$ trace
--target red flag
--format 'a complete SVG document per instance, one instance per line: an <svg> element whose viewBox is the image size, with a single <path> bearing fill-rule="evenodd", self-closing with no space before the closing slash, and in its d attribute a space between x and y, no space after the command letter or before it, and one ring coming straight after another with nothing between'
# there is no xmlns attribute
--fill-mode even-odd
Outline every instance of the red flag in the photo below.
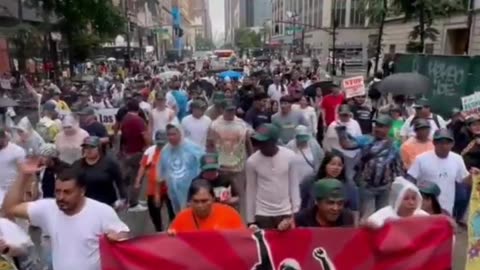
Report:
<svg viewBox="0 0 480 270"><path fill-rule="evenodd" d="M238 231L184 233L174 236L162 234L137 238L123 242L115 243L102 239L100 243L102 270L128 270L132 269L153 270L159 269L180 270L281 270L289 269L318 270L443 270L451 269L452 261L452 246L453 230L446 217L433 217L405 219L386 224L382 229L374 230L364 228L356 229L329 228L307 229L297 229L286 232L268 231L264 232Z"/></svg>

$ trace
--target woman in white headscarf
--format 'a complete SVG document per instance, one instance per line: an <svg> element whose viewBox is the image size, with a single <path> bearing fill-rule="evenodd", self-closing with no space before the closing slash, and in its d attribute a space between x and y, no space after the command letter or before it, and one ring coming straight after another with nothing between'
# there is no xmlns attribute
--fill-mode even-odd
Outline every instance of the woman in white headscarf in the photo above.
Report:
<svg viewBox="0 0 480 270"><path fill-rule="evenodd" d="M66 115L62 121L62 129L59 133L55 139L56 148L59 153L59 159L66 163L71 164L82 157L82 145L85 138L89 137L89 133L79 127L79 124L76 118L71 114Z"/></svg>
<svg viewBox="0 0 480 270"><path fill-rule="evenodd" d="M27 117L23 117L17 124L14 128L13 137L13 142L20 146L25 150L27 154L37 154L40 148L45 142L44 140L35 130Z"/></svg>
<svg viewBox="0 0 480 270"><path fill-rule="evenodd" d="M422 205L422 196L418 188L414 184L402 177L397 177L393 183L392 182L389 198L389 205L380 209L367 218L367 223L368 223L375 227L380 227L384 225L386 221L390 221L408 217L419 216L428 216L429 214L425 211L421 209Z"/></svg>
<svg viewBox="0 0 480 270"><path fill-rule="evenodd" d="M297 156L300 163L298 171L302 174L298 178L303 180L316 174L322 162L325 155L323 150L314 137L308 127L300 125L295 128L295 138L290 141L286 146L288 148L294 151Z"/></svg>

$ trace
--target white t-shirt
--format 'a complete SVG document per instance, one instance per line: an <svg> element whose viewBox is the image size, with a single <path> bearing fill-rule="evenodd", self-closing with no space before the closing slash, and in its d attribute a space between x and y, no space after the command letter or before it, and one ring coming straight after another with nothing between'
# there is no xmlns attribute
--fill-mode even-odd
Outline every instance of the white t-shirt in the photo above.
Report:
<svg viewBox="0 0 480 270"><path fill-rule="evenodd" d="M192 115L187 115L182 121L182 127L186 138L190 139L193 142L199 145L200 147L205 148L206 146L206 142L207 138L208 130L212 122L212 121L209 117L204 115L200 118L196 118Z"/></svg>
<svg viewBox="0 0 480 270"><path fill-rule="evenodd" d="M418 156L408 171L408 174L413 177L418 181L429 181L437 184L441 191L438 199L441 207L443 209L452 215L455 197L455 182L460 182L469 175L469 173L461 156L455 153L450 152L447 158L439 158L433 150L424 153Z"/></svg>
<svg viewBox="0 0 480 270"><path fill-rule="evenodd" d="M157 131L161 131L166 132L166 126L170 123L178 123L178 118L177 120L176 114L173 110L167 107L162 110L155 108L151 110L151 117L150 121L152 122L152 137L154 141L155 134Z"/></svg>
<svg viewBox="0 0 480 270"><path fill-rule="evenodd" d="M330 151L334 149L340 151L344 155L351 158L355 157L360 150L346 150L342 147L341 147L340 143L336 129L337 126L342 125L346 126L346 130L348 134L354 137L362 136L362 134L360 126L356 120L351 119L347 122L343 122L337 121L332 122L328 127L326 132L323 144L325 150Z"/></svg>
<svg viewBox="0 0 480 270"><path fill-rule="evenodd" d="M45 234L51 237L52 253L53 269L84 270L100 270L99 238L103 235L109 232L128 232L129 228L123 223L113 209L109 206L92 199L86 198L85 204L83 208L78 214L71 216L64 214L58 207L54 199L43 199L28 203L28 213L29 219L32 225L40 227Z"/></svg>
<svg viewBox="0 0 480 270"><path fill-rule="evenodd" d="M2 204L5 193L9 188L16 178L18 173L18 163L24 160L26 155L25 150L21 147L16 144L9 142L6 147L0 150L0 207Z"/></svg>
<svg viewBox="0 0 480 270"><path fill-rule="evenodd" d="M268 88L267 93L270 98L271 99L276 101L279 102L281 97L285 95L288 95L288 90L287 86L284 85L284 92L281 91L281 85L279 85L271 84Z"/></svg>
<svg viewBox="0 0 480 270"><path fill-rule="evenodd" d="M405 122L400 131L400 136L405 137L414 137L416 134L414 130L414 126L412 123L413 119L415 115L411 115ZM446 128L447 123L446 122L440 115L437 115L438 123L439 126L436 125L438 124L434 121L433 116L428 119L431 128L430 129L430 139L433 139L433 136L434 132L440 128Z"/></svg>

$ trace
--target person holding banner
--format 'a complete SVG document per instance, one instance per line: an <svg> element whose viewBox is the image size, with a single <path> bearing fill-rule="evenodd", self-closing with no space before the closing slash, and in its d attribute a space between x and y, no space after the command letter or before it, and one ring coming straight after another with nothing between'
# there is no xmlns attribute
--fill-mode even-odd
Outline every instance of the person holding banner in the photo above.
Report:
<svg viewBox="0 0 480 270"><path fill-rule="evenodd" d="M345 205L346 193L344 184L340 180L327 178L325 179L320 179L313 184L313 192L315 197L316 203L315 205L304 209L295 215L295 227L350 227L354 226L354 215L347 209L345 209Z"/></svg>
<svg viewBox="0 0 480 270"><path fill-rule="evenodd" d="M189 207L180 212L172 223L169 230L172 233L186 232L208 230L231 230L246 229L246 228L239 213L232 207L225 204L215 202L215 195L213 187L208 180L199 179L194 181L193 181L188 191L188 195Z"/></svg>

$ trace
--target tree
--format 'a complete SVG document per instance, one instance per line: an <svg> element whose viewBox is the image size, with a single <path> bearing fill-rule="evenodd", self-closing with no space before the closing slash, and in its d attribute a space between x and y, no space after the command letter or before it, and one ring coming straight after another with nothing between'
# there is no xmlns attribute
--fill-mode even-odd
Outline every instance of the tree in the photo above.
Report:
<svg viewBox="0 0 480 270"><path fill-rule="evenodd" d="M417 48L419 53L424 53L425 43L427 38L433 41L436 41L439 31L433 27L435 18L450 16L453 13L466 10L466 1L460 0L416 0L414 1L410 0L394 0L393 4L399 14L405 14L405 20L418 19L418 24L414 26L409 36L412 46ZM418 43L415 41L419 39Z"/></svg>
<svg viewBox="0 0 480 270"><path fill-rule="evenodd" d="M262 47L262 34L251 30L252 29L245 28L235 29L235 45L241 50L246 50L246 49Z"/></svg>
<svg viewBox="0 0 480 270"><path fill-rule="evenodd" d="M383 36L384 30L385 20L389 11L388 6L387 0L362 0L363 4L359 5L363 8L362 12L373 22L379 22L378 36L376 42L375 60L374 67L374 72L378 71L379 58L380 58Z"/></svg>
<svg viewBox="0 0 480 270"><path fill-rule="evenodd" d="M197 35L195 41L196 46L196 50L202 51L206 51L215 49L215 46L212 40L211 39L207 39L201 36L202 35Z"/></svg>
<svg viewBox="0 0 480 270"><path fill-rule="evenodd" d="M124 31L125 27L125 20L119 8L113 5L112 1L108 0L28 0L27 5L42 10L47 16L54 15L59 19L53 25L52 30L61 32L63 37L65 37L68 44L68 51L71 75L73 75L73 67L75 62L85 60L89 52L95 47L113 38Z"/></svg>

